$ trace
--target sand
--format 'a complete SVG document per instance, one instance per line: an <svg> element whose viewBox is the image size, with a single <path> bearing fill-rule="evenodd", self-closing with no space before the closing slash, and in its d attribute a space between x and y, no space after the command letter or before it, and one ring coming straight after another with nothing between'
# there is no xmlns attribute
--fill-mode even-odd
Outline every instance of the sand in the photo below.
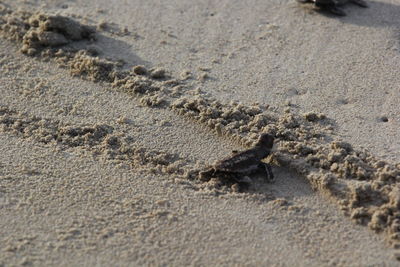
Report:
<svg viewBox="0 0 400 267"><path fill-rule="evenodd" d="M346 5L347 17L339 18L323 14L293 1L192 1L123 1L117 3L106 1L21 1L1 1L0 53L1 57L0 152L0 265L69 266L116 265L121 266L144 265L297 265L326 266L397 265L400 225L399 84L398 4L388 1L370 2L369 10ZM272 163L276 182L268 183L256 175L249 189L241 190L232 182L216 178L201 182L198 173L215 161L252 145L263 131L273 134L277 137L274 152L266 161Z"/></svg>

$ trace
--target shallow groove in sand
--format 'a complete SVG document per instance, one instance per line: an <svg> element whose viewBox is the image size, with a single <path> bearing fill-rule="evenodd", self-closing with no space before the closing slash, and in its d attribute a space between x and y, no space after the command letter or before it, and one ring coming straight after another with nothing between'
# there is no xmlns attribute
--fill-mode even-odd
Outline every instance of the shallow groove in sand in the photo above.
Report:
<svg viewBox="0 0 400 267"><path fill-rule="evenodd" d="M6 133L11 133L26 139L31 139L44 144L55 145L59 146L63 149L70 148L78 148L90 151L95 155L117 162L130 162L136 170L140 167L153 173L178 174L183 175L183 166L189 164L177 155L167 153L136 146L133 138L125 135L107 124L85 125L70 125L51 120L20 113L0 105L0 131Z"/></svg>

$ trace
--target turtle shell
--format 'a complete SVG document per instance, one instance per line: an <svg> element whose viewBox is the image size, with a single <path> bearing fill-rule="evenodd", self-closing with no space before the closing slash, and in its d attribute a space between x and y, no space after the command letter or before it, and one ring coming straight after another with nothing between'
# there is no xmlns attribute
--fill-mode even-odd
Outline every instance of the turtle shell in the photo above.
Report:
<svg viewBox="0 0 400 267"><path fill-rule="evenodd" d="M256 171L260 162L263 157L260 158L258 151L254 151L257 149L251 149L239 153L234 155L230 157L217 162L214 166L214 169L217 171L233 173L239 173L248 174Z"/></svg>

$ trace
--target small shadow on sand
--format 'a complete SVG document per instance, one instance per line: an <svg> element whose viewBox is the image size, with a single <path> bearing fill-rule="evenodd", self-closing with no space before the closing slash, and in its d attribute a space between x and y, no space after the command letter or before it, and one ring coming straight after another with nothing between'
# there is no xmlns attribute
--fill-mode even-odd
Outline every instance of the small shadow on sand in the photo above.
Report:
<svg viewBox="0 0 400 267"><path fill-rule="evenodd" d="M336 19L344 23L354 24L360 26L380 28L400 28L400 4L389 3L373 1L369 1L367 0L368 8L360 7L351 3L348 3L340 7L348 15L344 16L338 16L333 14L326 10L317 8L312 8L312 4L308 3L303 4L299 3L299 7L302 7L312 13L311 9L324 16L334 19Z"/></svg>
<svg viewBox="0 0 400 267"><path fill-rule="evenodd" d="M260 176L252 177L253 183L248 189L247 192L251 193L260 194L264 194L267 196L272 196L275 198L283 198L288 200L292 200L294 198L315 194L310 185L306 179L295 172L282 167L273 167L274 177L275 175L275 181L271 183L264 181L266 179Z"/></svg>
<svg viewBox="0 0 400 267"><path fill-rule="evenodd" d="M347 15L345 16L338 16L331 13L323 9L315 9L316 12L327 17L338 20L344 23L357 25L366 27L383 28L392 28L396 30L400 30L400 3L396 4L373 1L367 1L368 8L363 8L353 4L349 3L340 7L343 9ZM398 39L400 39L400 33L398 33Z"/></svg>
<svg viewBox="0 0 400 267"><path fill-rule="evenodd" d="M144 60L139 57L133 50L132 46L125 42L111 37L106 36L98 32L97 36L97 40L95 43L96 46L98 46L101 52L99 57L103 57L103 55L106 55L106 58L110 60L123 60L125 63L124 68L129 68L136 65L142 65L149 66L150 62Z"/></svg>
<svg viewBox="0 0 400 267"><path fill-rule="evenodd" d="M72 49L72 51L83 50L88 50L90 54L99 58L109 60L115 62L122 62L122 70L126 70L131 68L132 66L143 65L147 67L152 67L152 64L148 61L144 60L137 55L131 45L124 41L118 39L113 36L108 36L101 32L95 32L95 41L90 41L86 40L78 41L73 42L61 48L63 48L67 50ZM59 47L55 47L56 50Z"/></svg>
<svg viewBox="0 0 400 267"><path fill-rule="evenodd" d="M400 28L400 2L397 4L388 3L373 1L367 1L369 8L361 8L357 6L350 4L345 5L344 9L348 15L344 17L338 17L339 20L345 23L349 23L362 26L381 28L386 27Z"/></svg>
<svg viewBox="0 0 400 267"><path fill-rule="evenodd" d="M397 4L388 3L373 1L368 1L369 8L360 8L351 4L349 8L348 16L339 18L343 23L347 23L366 27L381 28L388 28L393 30L394 37L397 41L397 47L400 48L400 2Z"/></svg>

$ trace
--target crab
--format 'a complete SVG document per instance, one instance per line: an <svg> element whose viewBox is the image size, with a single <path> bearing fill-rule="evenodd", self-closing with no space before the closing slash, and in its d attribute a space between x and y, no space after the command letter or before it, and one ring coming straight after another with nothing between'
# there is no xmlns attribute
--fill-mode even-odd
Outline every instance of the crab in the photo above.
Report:
<svg viewBox="0 0 400 267"><path fill-rule="evenodd" d="M218 161L207 169L199 173L200 180L209 180L213 177L222 179L238 183L240 185L247 185L251 183L250 175L259 172L263 173L268 181L273 181L274 178L271 167L269 164L262 162L263 159L270 155L273 146L274 138L271 134L264 133L259 138L256 144L250 149L240 152L234 151L232 156L219 161Z"/></svg>
<svg viewBox="0 0 400 267"><path fill-rule="evenodd" d="M324 9L336 15L343 16L347 15L346 14L340 7L349 2L359 6L362 7L368 7L367 3L363 0L297 0L298 2L303 3L314 3L315 6L319 8Z"/></svg>

